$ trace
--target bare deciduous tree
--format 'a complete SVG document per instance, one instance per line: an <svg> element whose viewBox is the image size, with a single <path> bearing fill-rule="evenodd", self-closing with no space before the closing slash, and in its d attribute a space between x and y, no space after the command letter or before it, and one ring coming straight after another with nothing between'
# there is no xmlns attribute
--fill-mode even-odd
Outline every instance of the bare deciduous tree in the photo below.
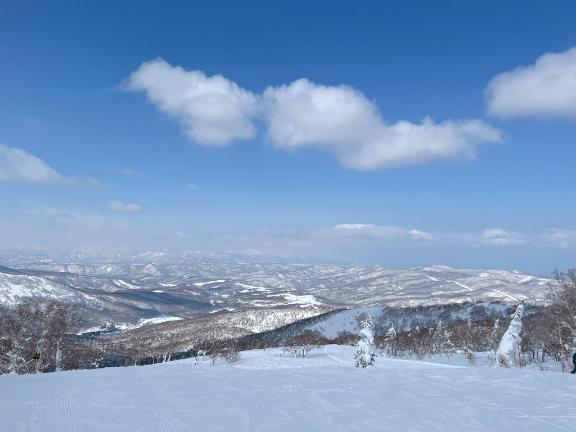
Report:
<svg viewBox="0 0 576 432"><path fill-rule="evenodd" d="M313 350L318 348L321 343L323 338L321 334L317 331L307 329L288 340L286 345L284 348L285 351L293 353L295 357L300 357L304 358L308 356L309 352Z"/></svg>
<svg viewBox="0 0 576 432"><path fill-rule="evenodd" d="M76 319L71 305L55 301L42 302L31 300L27 300L15 306L0 306L0 373L37 373L57 370L61 369L66 335L75 327Z"/></svg>
<svg viewBox="0 0 576 432"><path fill-rule="evenodd" d="M576 348L576 269L571 269L564 273L556 272L556 279L557 283L551 287L549 294L549 299L552 304L548 307L553 327L553 334L561 349L560 353L563 369L568 368L570 355Z"/></svg>

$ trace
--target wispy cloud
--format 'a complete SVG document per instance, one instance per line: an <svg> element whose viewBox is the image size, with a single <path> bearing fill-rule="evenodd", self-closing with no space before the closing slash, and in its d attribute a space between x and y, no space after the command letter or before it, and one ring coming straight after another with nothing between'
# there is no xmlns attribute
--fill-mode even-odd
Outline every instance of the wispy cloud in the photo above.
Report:
<svg viewBox="0 0 576 432"><path fill-rule="evenodd" d="M526 242L525 235L516 232L512 232L501 228L486 228L482 233L480 237L480 243L485 245L496 246L509 246L518 245L522 244Z"/></svg>
<svg viewBox="0 0 576 432"><path fill-rule="evenodd" d="M37 216L41 217L59 219L75 219L76 217L73 213L63 209L53 208L42 208L40 209L36 209L29 211L29 214L33 216Z"/></svg>
<svg viewBox="0 0 576 432"><path fill-rule="evenodd" d="M355 236L377 238L375 239L395 239L418 240L432 240L433 236L426 232L416 229L411 229L395 226L386 226L371 224L339 224L332 227L327 231L325 231L331 235L353 237Z"/></svg>
<svg viewBox="0 0 576 432"><path fill-rule="evenodd" d="M541 241L547 245L553 246L565 249L565 248L576 247L576 230L560 229L549 229L542 233L540 236Z"/></svg>
<svg viewBox="0 0 576 432"><path fill-rule="evenodd" d="M92 178L67 177L62 175L40 158L22 149L8 146L0 143L0 182L28 183L43 184L57 184L73 186L79 185L98 186L101 184L98 179Z"/></svg>
<svg viewBox="0 0 576 432"><path fill-rule="evenodd" d="M60 174L41 159L21 149L7 146L0 143L0 181L7 182L18 182L48 184L68 184L70 180Z"/></svg>

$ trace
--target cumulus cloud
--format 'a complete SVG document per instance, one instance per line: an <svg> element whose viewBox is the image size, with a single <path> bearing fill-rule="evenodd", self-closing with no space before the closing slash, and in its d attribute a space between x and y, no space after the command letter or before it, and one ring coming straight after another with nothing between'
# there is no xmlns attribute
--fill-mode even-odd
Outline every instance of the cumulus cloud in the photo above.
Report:
<svg viewBox="0 0 576 432"><path fill-rule="evenodd" d="M30 183L59 184L70 183L71 180L64 177L57 172L41 159L29 153L22 149L11 147L0 143L0 182L19 182Z"/></svg>
<svg viewBox="0 0 576 432"><path fill-rule="evenodd" d="M502 118L537 116L576 119L576 46L566 51L558 53L548 53L541 56L533 65L520 67L496 76L489 83L486 92L489 112Z"/></svg>
<svg viewBox="0 0 576 432"><path fill-rule="evenodd" d="M478 144L499 142L503 139L500 132L481 120L460 120L437 123L426 117L420 124L402 121L389 125L383 121L376 105L358 91L348 86L326 86L313 83L305 79L300 79L288 85L268 88L264 93L265 111L268 123L267 137L275 146L286 149L309 147L333 153L343 165L354 169L367 170L397 166L420 164L436 160L474 157Z"/></svg>
<svg viewBox="0 0 576 432"><path fill-rule="evenodd" d="M405 121L389 124L384 121L376 105L359 91L349 86L328 86L301 79L286 85L268 87L260 96L219 75L210 77L199 71L188 71L171 65L162 60L154 60L144 64L130 76L127 86L129 90L145 92L152 103L161 111L177 119L182 125L188 136L201 144L214 145L226 145L236 139L254 138L257 132L254 122L260 118L266 126L265 136L272 145L285 150L309 148L331 153L346 167L361 170L371 170L390 167L421 164L438 160L470 159L476 155L478 145L502 142L502 133L483 121L475 119L436 122L426 116L419 124Z"/></svg>
<svg viewBox="0 0 576 432"><path fill-rule="evenodd" d="M132 203L128 203L119 201L112 201L108 203L108 208L116 212L123 213L136 213L141 211L142 210L140 206L136 204Z"/></svg>
<svg viewBox="0 0 576 432"><path fill-rule="evenodd" d="M160 58L142 64L129 78L126 86L128 90L145 92L150 102L158 109L180 122L187 136L201 144L216 146L223 146L237 139L249 139L257 135L253 120L258 110L258 97L249 91L245 90L233 82L220 75L208 76L201 71L187 71L180 67L173 66Z"/></svg>

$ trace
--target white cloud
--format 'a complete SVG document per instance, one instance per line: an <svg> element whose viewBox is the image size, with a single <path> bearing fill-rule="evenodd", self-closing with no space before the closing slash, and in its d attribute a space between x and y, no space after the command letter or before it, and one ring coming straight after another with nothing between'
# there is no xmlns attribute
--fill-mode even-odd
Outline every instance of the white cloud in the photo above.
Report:
<svg viewBox="0 0 576 432"><path fill-rule="evenodd" d="M87 186L98 187L102 184L98 179L91 177L80 178L76 177L67 177L63 176L41 159L33 155L22 149L8 146L0 143L0 182L24 183L47 184L60 184L70 186Z"/></svg>
<svg viewBox="0 0 576 432"><path fill-rule="evenodd" d="M489 83L486 92L488 103L488 109L490 113L504 118L533 116L554 117L576 119L576 47L560 53L548 53L541 56L533 65L520 67L496 76Z"/></svg>
<svg viewBox="0 0 576 432"><path fill-rule="evenodd" d="M396 166L421 164L435 160L450 159L468 159L474 157L478 144L499 142L503 139L500 132L481 120L460 120L437 123L427 117L419 124L403 121L390 125L386 124L379 113L377 106L360 92L348 86L326 86L313 83L305 79L300 79L288 85L268 88L263 95L268 124L267 138L276 146L285 149L294 149L307 147L333 153L344 166L360 170L370 170Z"/></svg>
<svg viewBox="0 0 576 432"><path fill-rule="evenodd" d="M216 146L223 146L237 139L249 139L257 135L253 120L258 110L258 97L252 93L243 89L235 83L220 75L208 76L201 71L187 71L180 67L173 67L161 58L144 63L129 77L126 88L132 91L144 91L150 101L158 109L179 121L189 137L201 144Z"/></svg>
<svg viewBox="0 0 576 432"><path fill-rule="evenodd" d="M516 232L511 232L501 228L486 228L482 233L480 237L480 243L484 245L497 246L508 246L517 245L525 243L522 235Z"/></svg>
<svg viewBox="0 0 576 432"><path fill-rule="evenodd" d="M409 229L402 227L395 226L368 224L339 224L332 227L329 231L324 234L351 237L369 237L383 239L398 239L421 240L430 240L433 238L431 234L415 229Z"/></svg>
<svg viewBox="0 0 576 432"><path fill-rule="evenodd" d="M108 207L112 210L116 212L123 213L136 213L141 211L142 210L140 206L136 204L131 203L127 203L119 201L112 201L108 203Z"/></svg>
<svg viewBox="0 0 576 432"><path fill-rule="evenodd" d="M197 191L199 189L198 185L191 183L190 183L186 185L186 189L190 190L191 191Z"/></svg>
<svg viewBox="0 0 576 432"><path fill-rule="evenodd" d="M333 227L334 230L340 231L361 232L370 231L376 228L377 226L373 224L338 224Z"/></svg>
<svg viewBox="0 0 576 432"><path fill-rule="evenodd" d="M378 107L357 90L348 86L325 86L301 79L286 85L267 88L262 95L256 95L219 75L210 77L199 71L186 71L179 67L174 67L162 60L154 60L144 64L130 76L127 86L129 90L146 92L150 101L161 111L179 120L189 137L202 144L219 146L229 144L232 140L254 138L257 132L253 122L258 118L263 118L267 126L266 136L273 145L284 150L311 148L334 154L343 165L353 169L368 170L407 165L416 165L438 160L473 159L480 144L502 142L501 132L481 120L449 120L438 123L427 117L420 123L402 121L389 125L382 119Z"/></svg>
<svg viewBox="0 0 576 432"><path fill-rule="evenodd" d="M70 183L70 179L65 178L48 165L41 159L21 149L7 146L0 143L0 182L21 182L30 183L59 184Z"/></svg>
<svg viewBox="0 0 576 432"><path fill-rule="evenodd" d="M55 208L42 208L38 209L35 209L28 212L31 216L38 216L47 218L62 219L73 219L76 217L72 213L66 210Z"/></svg>

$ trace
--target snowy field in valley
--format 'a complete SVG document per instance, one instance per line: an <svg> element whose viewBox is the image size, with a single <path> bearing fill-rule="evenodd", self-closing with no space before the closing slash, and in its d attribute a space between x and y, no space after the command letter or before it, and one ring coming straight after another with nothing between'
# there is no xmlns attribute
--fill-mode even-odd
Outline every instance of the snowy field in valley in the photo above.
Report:
<svg viewBox="0 0 576 432"><path fill-rule="evenodd" d="M442 364L437 357L433 362L378 358L375 367L364 369L353 368L354 347L328 346L312 352L306 359L286 357L281 349L274 349L243 352L240 360L234 364L218 360L214 367L207 361L184 360L150 366L115 368L20 376L0 376L0 430L8 432L39 431L43 432L126 431L142 432L201 431L393 431L453 432L576 431L576 376L564 373L519 369L495 369L487 367L483 358L478 361L478 367L461 366L458 358L451 359L452 364Z"/></svg>

